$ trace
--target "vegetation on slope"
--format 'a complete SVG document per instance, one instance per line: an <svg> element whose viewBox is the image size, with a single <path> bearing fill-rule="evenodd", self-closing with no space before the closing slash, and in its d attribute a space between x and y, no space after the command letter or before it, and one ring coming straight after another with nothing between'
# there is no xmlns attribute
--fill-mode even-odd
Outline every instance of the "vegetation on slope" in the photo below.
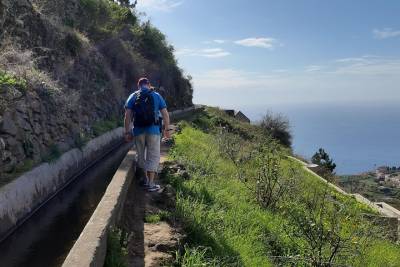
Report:
<svg viewBox="0 0 400 267"><path fill-rule="evenodd" d="M185 166L191 178L186 180L178 174L168 173L165 175L176 190L176 210L174 215L184 226L188 235L185 248L177 254L176 266L373 266L397 266L400 259L400 247L386 238L382 229L374 224L374 211L350 198L333 191L327 185L303 170L300 164L285 157L290 151L281 147L272 139L265 135L255 126L238 122L214 109L208 109L206 113L200 114L192 124L181 123L182 131L175 138L175 144L170 157ZM272 195L274 206L265 202ZM274 190L283 190L281 195L274 195ZM232 140L242 143L238 147ZM224 147L220 144L231 144ZM227 142L224 138L232 139Z"/></svg>
<svg viewBox="0 0 400 267"><path fill-rule="evenodd" d="M99 135L106 130L119 125L123 114L123 104L130 93L134 90L139 77L148 76L155 87L164 95L171 110L192 105L192 91L191 79L180 69L174 56L174 49L167 41L166 37L148 21L143 21L134 9L130 9L126 1L98 0L0 0L3 13L0 17L0 169L0 184L6 183L41 162L54 160L60 154L74 147L81 147L91 138Z"/></svg>

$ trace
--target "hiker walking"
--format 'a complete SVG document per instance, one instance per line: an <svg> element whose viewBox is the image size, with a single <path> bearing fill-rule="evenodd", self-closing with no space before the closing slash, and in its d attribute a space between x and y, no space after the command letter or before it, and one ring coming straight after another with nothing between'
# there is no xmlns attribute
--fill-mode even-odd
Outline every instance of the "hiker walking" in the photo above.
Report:
<svg viewBox="0 0 400 267"><path fill-rule="evenodd" d="M141 78L138 82L138 90L130 95L125 105L125 118L124 122L125 130L125 139L128 143L134 140L138 156L138 167L144 170L144 184L149 192L160 190L160 185L155 184L154 179L159 167L160 157L160 140L161 136L160 129L160 119L159 114L160 112L164 123L164 137L169 139L169 116L165 101L159 94L151 90L150 81L146 78ZM133 130L129 127L133 118Z"/></svg>

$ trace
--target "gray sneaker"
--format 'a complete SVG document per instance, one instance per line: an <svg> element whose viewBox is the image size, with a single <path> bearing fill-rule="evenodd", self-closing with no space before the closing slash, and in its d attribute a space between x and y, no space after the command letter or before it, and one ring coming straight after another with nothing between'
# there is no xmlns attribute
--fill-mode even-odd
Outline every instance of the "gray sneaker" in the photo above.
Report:
<svg viewBox="0 0 400 267"><path fill-rule="evenodd" d="M139 181L140 186L147 188L149 185L147 178L143 177L145 178L140 179L140 183Z"/></svg>
<svg viewBox="0 0 400 267"><path fill-rule="evenodd" d="M148 186L147 190L150 192L154 192L159 190L161 189L160 185L154 184L149 186Z"/></svg>

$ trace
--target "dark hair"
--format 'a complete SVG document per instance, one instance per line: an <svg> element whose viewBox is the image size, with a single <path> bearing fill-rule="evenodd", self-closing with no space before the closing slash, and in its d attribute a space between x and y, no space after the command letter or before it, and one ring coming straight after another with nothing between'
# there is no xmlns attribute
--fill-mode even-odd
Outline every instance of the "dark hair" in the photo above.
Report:
<svg viewBox="0 0 400 267"><path fill-rule="evenodd" d="M140 78L138 82L138 88L141 88L142 86L150 83L148 79L146 78Z"/></svg>

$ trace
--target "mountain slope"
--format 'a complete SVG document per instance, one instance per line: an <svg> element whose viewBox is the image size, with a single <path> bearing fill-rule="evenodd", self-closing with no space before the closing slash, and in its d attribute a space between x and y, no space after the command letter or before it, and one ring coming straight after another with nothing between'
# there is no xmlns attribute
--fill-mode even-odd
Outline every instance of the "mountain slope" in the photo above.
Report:
<svg viewBox="0 0 400 267"><path fill-rule="evenodd" d="M148 22L141 23L136 13L109 0L0 0L0 169L0 173L3 180L29 168L47 158L52 158L72 147L80 146L82 142L96 135L96 125L116 126L123 113L123 104L126 98L133 89L138 78L142 76L148 76L152 82L166 98L170 109L192 106L192 87L190 81L178 66L173 54L173 47L168 44L163 34Z"/></svg>

